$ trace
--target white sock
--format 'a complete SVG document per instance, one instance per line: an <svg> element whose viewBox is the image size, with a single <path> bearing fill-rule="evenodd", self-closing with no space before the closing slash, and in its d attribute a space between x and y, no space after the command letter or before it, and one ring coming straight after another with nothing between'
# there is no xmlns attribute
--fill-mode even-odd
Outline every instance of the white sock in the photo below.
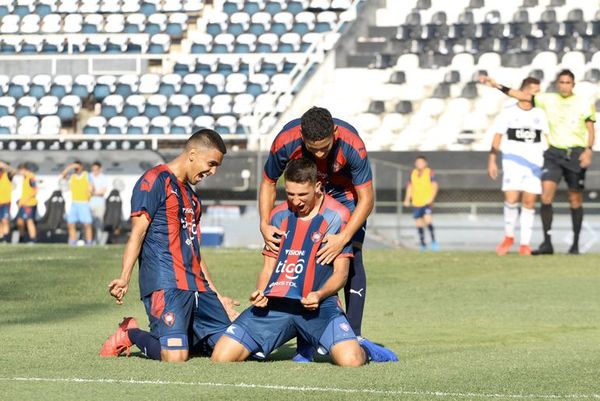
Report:
<svg viewBox="0 0 600 401"><path fill-rule="evenodd" d="M530 245L532 234L533 225L534 223L535 209L522 208L520 218L520 226L521 234L520 245Z"/></svg>
<svg viewBox="0 0 600 401"><path fill-rule="evenodd" d="M509 237L514 238L515 234L515 228L516 222L519 212L518 208L518 204L511 204L505 201L504 206L504 212L505 232L505 236Z"/></svg>

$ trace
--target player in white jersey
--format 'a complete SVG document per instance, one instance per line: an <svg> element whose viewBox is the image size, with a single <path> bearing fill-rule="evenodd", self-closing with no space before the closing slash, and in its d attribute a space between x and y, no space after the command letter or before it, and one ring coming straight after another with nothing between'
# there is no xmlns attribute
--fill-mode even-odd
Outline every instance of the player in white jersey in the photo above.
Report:
<svg viewBox="0 0 600 401"><path fill-rule="evenodd" d="M546 147L546 135L550 132L545 112L541 109L534 107L531 102L521 101L506 107L498 116L493 126L495 134L488 161L488 174L494 180L498 177L497 158L498 151L502 150L502 163L503 177L502 190L505 195L504 209L505 237L496 249L497 255L504 255L508 253L514 242L516 221L519 214L519 198L521 198L521 208L520 223L521 233L519 255L531 255L530 243L535 212L536 196L542 193L541 177L544 159L543 154ZM521 91L535 95L540 89L540 81L534 78L526 78L521 84Z"/></svg>

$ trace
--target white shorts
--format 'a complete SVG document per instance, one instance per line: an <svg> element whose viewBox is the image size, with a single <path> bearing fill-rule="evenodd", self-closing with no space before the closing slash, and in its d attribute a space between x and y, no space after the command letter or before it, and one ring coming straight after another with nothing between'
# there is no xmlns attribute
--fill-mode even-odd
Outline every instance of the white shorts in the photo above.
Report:
<svg viewBox="0 0 600 401"><path fill-rule="evenodd" d="M533 164L526 165L508 160L502 162L503 172L503 176L502 191L520 191L540 195L542 191L541 177L542 173L542 166L538 166Z"/></svg>

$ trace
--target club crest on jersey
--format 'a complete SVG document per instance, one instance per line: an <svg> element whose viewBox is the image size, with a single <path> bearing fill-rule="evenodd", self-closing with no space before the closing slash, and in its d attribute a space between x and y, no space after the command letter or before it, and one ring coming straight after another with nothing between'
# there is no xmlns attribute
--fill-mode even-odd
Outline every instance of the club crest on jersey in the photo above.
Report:
<svg viewBox="0 0 600 401"><path fill-rule="evenodd" d="M171 327L174 325L175 321L175 314L172 312L168 312L164 314L163 315L163 320L167 326Z"/></svg>
<svg viewBox="0 0 600 401"><path fill-rule="evenodd" d="M311 237L310 237L314 244L322 240L323 236L323 234L318 231L316 231L311 234Z"/></svg>
<svg viewBox="0 0 600 401"><path fill-rule="evenodd" d="M339 324L340 329L345 332L349 332L351 328L348 323L347 323L344 322Z"/></svg>

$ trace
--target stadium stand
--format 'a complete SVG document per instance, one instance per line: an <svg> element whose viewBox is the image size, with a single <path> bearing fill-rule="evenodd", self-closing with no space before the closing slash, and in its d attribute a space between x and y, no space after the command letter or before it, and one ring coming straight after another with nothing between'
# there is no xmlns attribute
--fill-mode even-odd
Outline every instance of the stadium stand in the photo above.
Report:
<svg viewBox="0 0 600 401"><path fill-rule="evenodd" d="M307 50L351 16L344 14L352 5L351 0L253 1L218 1L208 5L198 0L90 0L57 2L46 0L6 1L0 3L0 55L14 59L42 56L58 60L78 60L70 57L109 57L117 54L147 60L147 68L136 67L136 72L88 71L84 74L30 74L0 75L0 133L23 135L73 133L105 135L189 133L200 124L214 128L224 134L246 135L250 123L248 117L255 109L284 110L291 98L285 97L275 103L269 92L287 92L292 86L291 72L307 62ZM333 44L340 37L336 32L329 41Z"/></svg>
<svg viewBox="0 0 600 401"><path fill-rule="evenodd" d="M479 74L493 73L494 77L507 84L516 85L529 74L540 78L544 89L553 90L553 81L559 69L568 68L575 72L577 82L576 91L600 100L599 80L600 76L600 9L598 2L582 0L563 1L559 0L461 0L452 2L424 0L395 1L387 0L375 12L375 23L367 27L365 35L359 36L345 62L346 66L335 70L334 78L323 90L322 104L330 108L334 114L344 116L358 126L370 150L487 150L486 131L506 100L502 93L478 86L475 82ZM348 100L342 106L336 100L341 96Z"/></svg>

